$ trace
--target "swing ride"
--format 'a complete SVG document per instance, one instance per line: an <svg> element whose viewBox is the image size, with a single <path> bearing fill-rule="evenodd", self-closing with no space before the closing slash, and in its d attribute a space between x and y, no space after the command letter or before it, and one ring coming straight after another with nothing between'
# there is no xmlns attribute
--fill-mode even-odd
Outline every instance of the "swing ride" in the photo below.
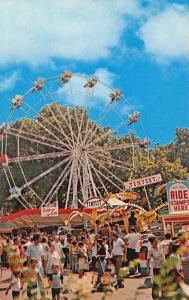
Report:
<svg viewBox="0 0 189 300"><path fill-rule="evenodd" d="M125 192L123 183L125 179L131 179L135 155L141 151L148 153L150 142L146 135L141 122L141 116L127 99L121 90L110 87L95 75L90 77L66 71L63 74L48 78L38 78L30 89L21 95L16 95L12 100L8 120L1 129L1 147L0 164L6 178L9 188L8 200L16 199L24 208L30 208L48 206L61 197L62 207L78 208L78 204L85 201L91 197L97 197L104 198L111 193L113 188L116 193ZM137 128L143 136L142 140L136 139L135 128L137 122ZM127 119L123 113L124 106L131 113ZM119 171L126 177L122 178L118 175ZM35 198L35 206L30 198ZM112 127L112 119L114 124Z"/></svg>

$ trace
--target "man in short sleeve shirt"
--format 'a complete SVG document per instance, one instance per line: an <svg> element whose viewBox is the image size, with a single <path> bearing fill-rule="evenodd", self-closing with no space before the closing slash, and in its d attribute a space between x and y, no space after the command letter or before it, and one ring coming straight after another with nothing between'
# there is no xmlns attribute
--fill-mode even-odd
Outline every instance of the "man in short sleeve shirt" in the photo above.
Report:
<svg viewBox="0 0 189 300"><path fill-rule="evenodd" d="M29 246L28 247L26 252L27 260L28 258L28 263L30 263L31 258L35 258L37 261L37 268L38 268L41 275L43 276L46 272L44 255L44 250L42 244L39 242L41 242L41 238L40 234L36 233L33 237L33 243Z"/></svg>
<svg viewBox="0 0 189 300"><path fill-rule="evenodd" d="M113 243L112 256L113 256L115 263L115 267L118 280L118 287L124 287L122 283L122 278L120 276L120 270L122 266L123 260L125 255L126 249L124 241L120 238L119 238L117 233L115 232L114 231L112 235Z"/></svg>

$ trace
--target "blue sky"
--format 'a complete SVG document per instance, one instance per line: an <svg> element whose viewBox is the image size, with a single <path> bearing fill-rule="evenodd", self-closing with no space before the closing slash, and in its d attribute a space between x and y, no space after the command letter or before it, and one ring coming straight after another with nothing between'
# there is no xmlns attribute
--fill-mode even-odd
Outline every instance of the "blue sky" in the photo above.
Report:
<svg viewBox="0 0 189 300"><path fill-rule="evenodd" d="M0 4L1 15L0 38L0 99L1 103L0 116L0 122L6 122L9 112L11 99L18 94L22 94L31 87L33 81L38 77L49 77L60 74L65 70L87 75L97 74L99 78L110 86L121 89L128 100L141 113L142 123L145 129L145 134L152 141L152 145L158 142L164 144L172 141L175 135L175 129L179 127L189 127L189 29L189 6L188 1L138 0L103 0L99 1L75 0L66 0L53 2L49 0L20 0L16 2L12 0L2 0ZM127 119L127 114L131 112L123 100L113 108L122 114L122 119ZM114 128L119 124L115 124L114 111L109 111L103 125L110 125ZM135 128L138 135L144 138L144 133L137 124ZM100 105L92 111L98 114ZM15 118L23 115L16 113ZM64 103L69 103L68 98Z"/></svg>

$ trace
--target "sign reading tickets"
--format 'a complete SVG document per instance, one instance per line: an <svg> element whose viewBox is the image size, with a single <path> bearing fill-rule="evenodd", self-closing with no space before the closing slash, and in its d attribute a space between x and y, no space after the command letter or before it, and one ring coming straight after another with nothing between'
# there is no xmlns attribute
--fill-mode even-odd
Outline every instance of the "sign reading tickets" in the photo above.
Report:
<svg viewBox="0 0 189 300"><path fill-rule="evenodd" d="M143 186L148 185L162 181L162 179L161 174L157 174L153 175L146 177L141 178L132 180L130 180L124 183L125 189L131 189Z"/></svg>
<svg viewBox="0 0 189 300"><path fill-rule="evenodd" d="M58 206L53 206L55 207L41 207L41 217L53 217L58 216Z"/></svg>
<svg viewBox="0 0 189 300"><path fill-rule="evenodd" d="M184 214L189 213L189 181L187 180L183 180L185 181L175 182L169 182L167 185L167 194L169 209L169 213L172 214Z"/></svg>

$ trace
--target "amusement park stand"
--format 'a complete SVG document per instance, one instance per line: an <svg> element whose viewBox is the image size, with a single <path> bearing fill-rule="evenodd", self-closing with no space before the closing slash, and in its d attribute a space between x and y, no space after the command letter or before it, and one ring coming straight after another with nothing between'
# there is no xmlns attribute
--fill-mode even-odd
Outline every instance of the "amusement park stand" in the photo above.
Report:
<svg viewBox="0 0 189 300"><path fill-rule="evenodd" d="M178 234L179 230L183 230L184 231L189 232L189 213L187 214L169 215L164 215L161 217L162 221L164 235L167 233L171 233L172 236L176 236Z"/></svg>

